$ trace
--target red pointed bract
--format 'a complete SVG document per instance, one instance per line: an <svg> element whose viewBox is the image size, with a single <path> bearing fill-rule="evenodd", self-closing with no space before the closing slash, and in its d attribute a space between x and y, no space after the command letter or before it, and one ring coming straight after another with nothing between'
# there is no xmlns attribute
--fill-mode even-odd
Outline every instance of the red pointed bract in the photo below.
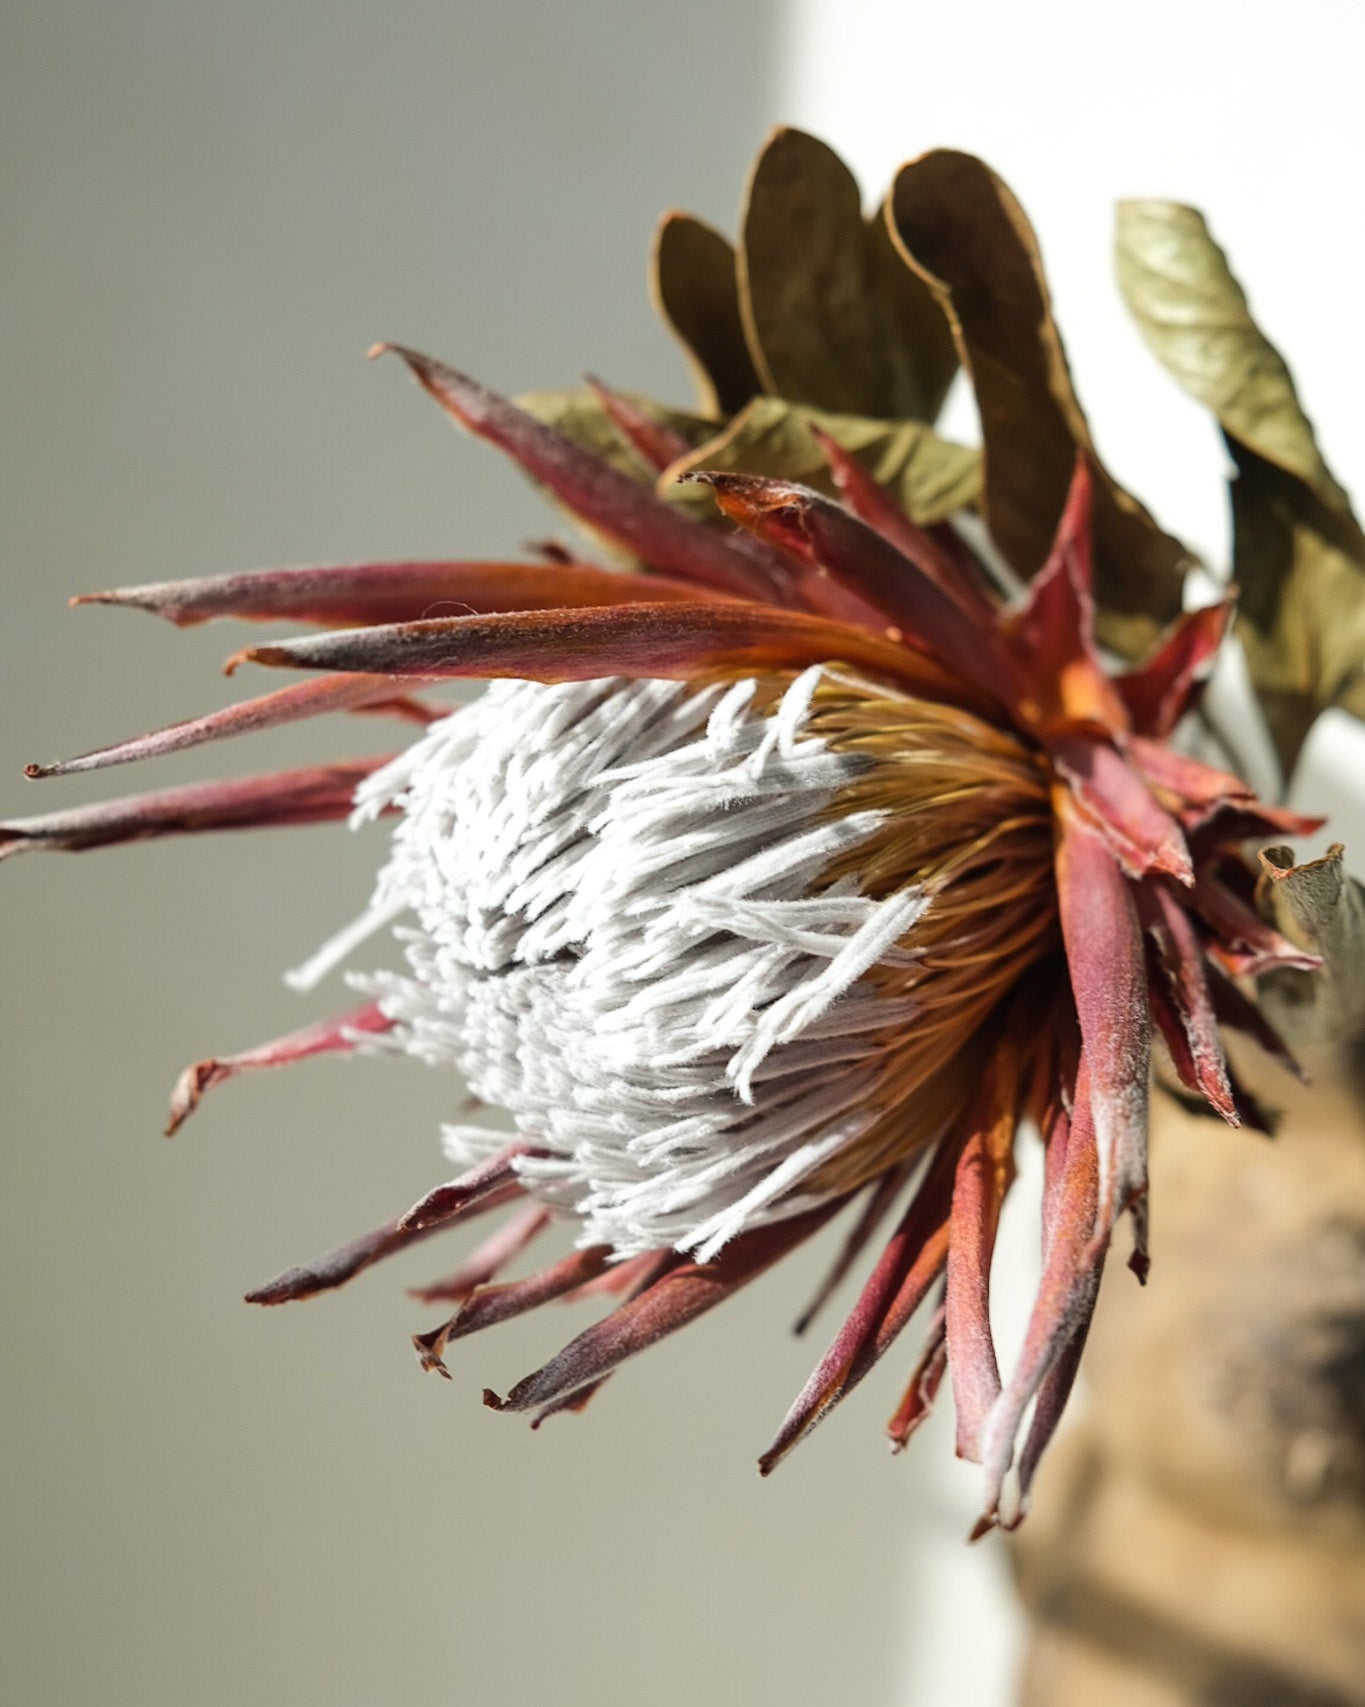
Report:
<svg viewBox="0 0 1365 1707"><path fill-rule="evenodd" d="M997 1047L966 1124L967 1135L958 1159L953 1188L946 1279L945 1328L951 1359L958 1457L979 1462L981 1429L1000 1392L1000 1376L990 1319L990 1274L1001 1210L1014 1176L1014 1140L1020 1113L1021 1065L1012 1030Z"/></svg>
<svg viewBox="0 0 1365 1707"><path fill-rule="evenodd" d="M1056 766L1070 786L1076 800L1129 876L1138 877L1157 872L1166 873L1188 886L1194 875L1190 852L1179 822L1157 802L1109 739L1084 732L1054 737L1049 745Z"/></svg>
<svg viewBox="0 0 1365 1707"><path fill-rule="evenodd" d="M1168 997L1187 1045L1191 1084L1230 1125L1238 1124L1217 1017L1205 972L1205 954L1188 914L1171 891L1159 882L1141 886L1136 892L1139 915L1154 946Z"/></svg>
<svg viewBox="0 0 1365 1707"><path fill-rule="evenodd" d="M167 756L215 741L254 733L335 712L386 711L405 720L426 723L436 714L406 696L410 682L399 682L392 677L343 674L294 685L61 762L25 767L30 779L48 779Z"/></svg>
<svg viewBox="0 0 1365 1707"><path fill-rule="evenodd" d="M890 1170L872 1185L862 1210L814 1295L794 1325L793 1331L797 1336L803 1335L846 1276L885 1218L895 1200L910 1178L912 1166L908 1163Z"/></svg>
<svg viewBox="0 0 1365 1707"><path fill-rule="evenodd" d="M1266 923L1224 883L1209 872L1199 872L1192 893L1192 906L1216 935L1208 950L1223 970L1234 976L1258 976L1281 967L1312 971L1322 966L1321 958L1298 947Z"/></svg>
<svg viewBox="0 0 1365 1707"><path fill-rule="evenodd" d="M1231 596L1220 602L1184 614L1171 626L1148 658L1137 668L1114 678L1114 685L1125 705L1135 733L1164 740L1196 703L1211 673L1237 602Z"/></svg>
<svg viewBox="0 0 1365 1707"><path fill-rule="evenodd" d="M184 627L221 618L251 621L296 621L337 628L413 621L435 616L593 606L641 600L656 602L694 602L700 597L697 587L659 574L634 574L571 561L537 563L461 561L386 562L272 569L222 576L150 584L81 596L73 604L94 603L141 609Z"/></svg>
<svg viewBox="0 0 1365 1707"><path fill-rule="evenodd" d="M768 1475L861 1381L889 1348L943 1270L948 1251L948 1224L956 1157L955 1147L942 1142L930 1160L913 1198L847 1318L786 1415L772 1443L759 1460L761 1474Z"/></svg>
<svg viewBox="0 0 1365 1707"><path fill-rule="evenodd" d="M721 592L763 599L780 594L786 579L778 559L740 536L730 539L707 528L506 399L441 363L399 345L378 345L370 354L398 353L422 386L460 425L506 452L533 478L553 492L582 522L628 550L659 572Z"/></svg>
<svg viewBox="0 0 1365 1707"><path fill-rule="evenodd" d="M1007 1527L1016 1528L1027 1513L1034 1476L1043 1455L1061 1421L1078 1373L1092 1320L1100 1277L1096 1272L1091 1289L1083 1282L1073 1302L1074 1325L1040 1383L1035 1398L1034 1411L1019 1459L1018 1473L1019 1507Z"/></svg>
<svg viewBox="0 0 1365 1707"><path fill-rule="evenodd" d="M420 1231L432 1226L442 1225L463 1215L471 1204L477 1203L506 1186L519 1183L515 1164L522 1158L543 1156L544 1152L525 1142L517 1142L458 1176L431 1189L399 1218L399 1224L405 1231Z"/></svg>
<svg viewBox="0 0 1365 1707"><path fill-rule="evenodd" d="M992 631L975 625L943 589L876 531L821 494L791 482L737 474L698 472L688 478L711 486L724 513L812 570L799 585L811 606L839 616L849 595L896 631L895 638L930 655L995 703L1001 685L1000 660Z"/></svg>
<svg viewBox="0 0 1365 1707"><path fill-rule="evenodd" d="M486 678L511 677L548 682L590 679L611 675L684 679L710 669L750 673L840 661L901 682L926 693L941 693L953 703L962 696L935 665L865 630L798 611L718 602L692 605L631 605L598 609L466 617L337 632L247 649L229 661L311 669L376 671L396 675Z"/></svg>
<svg viewBox="0 0 1365 1707"><path fill-rule="evenodd" d="M827 461L840 496L852 513L883 537L981 626L993 627L996 619L995 603L983 587L980 576L964 546L950 544L938 533L915 522L838 442L818 426L811 431Z"/></svg>
<svg viewBox="0 0 1365 1707"><path fill-rule="evenodd" d="M1080 820L1071 801L1059 792L1059 835L1056 859L1058 902L1071 986L1088 1068L1088 1083L1099 1162L1100 1192L1094 1235L1105 1240L1119 1214L1147 1191L1146 1147L1150 1045L1150 1009L1142 938L1130 887L1104 841Z"/></svg>
<svg viewBox="0 0 1365 1707"><path fill-rule="evenodd" d="M562 1296L565 1303L576 1303L600 1297L617 1297L632 1296L686 1260L680 1253L670 1249L648 1251L607 1265L598 1273L589 1277Z"/></svg>
<svg viewBox="0 0 1365 1707"><path fill-rule="evenodd" d="M661 421L653 419L630 398L610 388L592 376L587 376L587 384L623 438L656 474L661 474L674 463L690 455L692 447L683 436Z"/></svg>
<svg viewBox="0 0 1365 1707"><path fill-rule="evenodd" d="M356 787L374 771L391 760L392 754L374 758L219 782L204 783L129 796L97 804L0 822L0 860L30 849L74 851L178 834L307 824L346 819L353 808Z"/></svg>
<svg viewBox="0 0 1365 1707"><path fill-rule="evenodd" d="M503 1398L487 1392L484 1401L496 1410L538 1410L597 1381L631 1357L694 1320L734 1294L794 1248L829 1219L839 1205L837 1201L740 1235L707 1264L688 1262L672 1269L653 1285L583 1333L541 1369L521 1381Z"/></svg>
<svg viewBox="0 0 1365 1707"><path fill-rule="evenodd" d="M1043 1271L1020 1355L984 1429L982 1460L986 1471L987 1507L973 1534L978 1536L998 1523L1004 1480L1013 1457L1014 1445L1027 1407L1074 1341L1087 1330L1097 1295L1105 1248L1093 1239L1096 1217L1102 1212L1101 1173L1085 1054L1076 1081L1072 1116L1059 1112L1048 1137L1043 1209L1044 1243ZM1058 1384L1043 1428L1055 1427L1065 1395ZM1028 1449L1034 1461L1046 1440L1031 1435Z"/></svg>
<svg viewBox="0 0 1365 1707"><path fill-rule="evenodd" d="M423 1287L409 1289L409 1296L425 1304L462 1302L477 1289L490 1283L509 1262L531 1245L552 1224L552 1212L543 1206L533 1205L509 1219L496 1229L448 1275Z"/></svg>
<svg viewBox="0 0 1365 1707"><path fill-rule="evenodd" d="M351 1052L356 1046L357 1036L382 1034L392 1027L393 1021L383 1014L377 1003L370 1002L327 1020L320 1021L233 1056L205 1058L190 1065L182 1072L172 1094L165 1136L173 1136L209 1090L245 1072L284 1066L321 1054Z"/></svg>
<svg viewBox="0 0 1365 1707"><path fill-rule="evenodd" d="M290 1268L246 1296L246 1303L273 1305L299 1300L342 1285L366 1268L464 1220L492 1210L525 1195L515 1171L515 1159L527 1153L525 1145L515 1145L440 1189L445 1195L442 1213L413 1224L410 1211L309 1262Z"/></svg>
<svg viewBox="0 0 1365 1707"><path fill-rule="evenodd" d="M1113 735L1127 728L1126 712L1095 648L1090 518L1093 485L1085 456L1078 456L1066 503L1048 559L1029 585L1023 605L1006 619L1002 630L1021 692L1019 713L1046 740L1051 733L1087 726Z"/></svg>
<svg viewBox="0 0 1365 1707"><path fill-rule="evenodd" d="M885 1428L893 1453L902 1451L914 1433L930 1415L948 1365L946 1301L941 1298L930 1324L921 1356L912 1373L899 1405Z"/></svg>
<svg viewBox="0 0 1365 1707"><path fill-rule="evenodd" d="M536 1273L520 1280L477 1288L449 1319L433 1330L414 1336L413 1342L424 1369L444 1374L443 1353L450 1342L512 1319L553 1300L569 1296L603 1271L610 1261L611 1249L603 1244L579 1249Z"/></svg>

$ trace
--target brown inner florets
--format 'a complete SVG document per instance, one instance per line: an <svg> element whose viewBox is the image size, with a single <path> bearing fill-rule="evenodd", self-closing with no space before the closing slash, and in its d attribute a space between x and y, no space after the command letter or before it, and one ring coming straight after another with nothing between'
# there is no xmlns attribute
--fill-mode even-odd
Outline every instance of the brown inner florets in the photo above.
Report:
<svg viewBox="0 0 1365 1707"><path fill-rule="evenodd" d="M904 943L899 963L876 966L866 975L892 997L911 998L914 1011L887 1035L881 1092L885 1113L863 1139L833 1160L810 1182L817 1190L850 1189L931 1143L968 1099L993 1040L990 1020L1027 970L1058 945L1049 767L1041 754L1014 734L957 708L910 696L849 672L828 672L816 691L803 732L868 761L865 771L841 792L835 808L841 814L872 809L886 813L884 825L827 873L827 882L853 874L863 893L879 898L913 886L929 896L929 906ZM761 688L775 703L791 678L774 678Z"/></svg>

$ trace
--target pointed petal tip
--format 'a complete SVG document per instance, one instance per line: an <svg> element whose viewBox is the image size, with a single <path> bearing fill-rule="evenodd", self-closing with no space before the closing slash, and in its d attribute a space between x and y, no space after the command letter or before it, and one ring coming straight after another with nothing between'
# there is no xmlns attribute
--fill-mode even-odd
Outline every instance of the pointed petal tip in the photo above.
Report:
<svg viewBox="0 0 1365 1707"><path fill-rule="evenodd" d="M509 1407L508 1400L500 1396L492 1388L484 1388L482 1392L482 1402L485 1407L498 1412L505 1412Z"/></svg>
<svg viewBox="0 0 1365 1707"><path fill-rule="evenodd" d="M448 1380L453 1379L442 1355L445 1345L445 1328L440 1328L432 1332L413 1334L411 1339L421 1369L427 1373L436 1373Z"/></svg>
<svg viewBox="0 0 1365 1707"><path fill-rule="evenodd" d="M245 663L254 663L272 667L287 667L292 661L284 645L265 645L243 648L232 654L225 660L222 668L224 676L231 677Z"/></svg>
<svg viewBox="0 0 1365 1707"><path fill-rule="evenodd" d="M198 1106L206 1090L210 1088L219 1073L220 1063L216 1058L206 1058L190 1065L183 1070L172 1091L166 1124L162 1136L172 1138Z"/></svg>
<svg viewBox="0 0 1365 1707"><path fill-rule="evenodd" d="M183 614L164 606L159 596L175 583L150 583L142 585L108 589L71 596L68 600L68 608L74 608L89 605L98 605L140 611L160 616L178 627L190 626L202 619L190 614Z"/></svg>

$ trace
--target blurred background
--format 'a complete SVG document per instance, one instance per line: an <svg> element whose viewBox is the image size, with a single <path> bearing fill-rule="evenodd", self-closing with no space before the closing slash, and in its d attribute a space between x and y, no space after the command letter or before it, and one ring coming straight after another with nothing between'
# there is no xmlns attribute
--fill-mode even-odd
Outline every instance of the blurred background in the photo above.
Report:
<svg viewBox="0 0 1365 1707"><path fill-rule="evenodd" d="M63 608L72 591L275 563L510 552L548 527L538 499L489 452L457 437L393 364L365 365L364 348L386 336L432 350L507 390L569 386L584 372L686 402L684 366L650 315L644 284L648 235L661 208L681 204L732 230L748 161L771 122L804 123L840 148L878 197L898 160L940 143L977 149L1008 176L1038 225L1082 395L1113 471L1216 563L1227 549L1216 435L1144 353L1110 283L1110 209L1118 194L1171 195L1206 207L1269 332L1287 349L1329 459L1349 485L1365 464L1359 317L1362 21L1345 0L1284 7L1238 0L1131 6L871 3L526 4L9 0L0 15L5 490L0 771L7 814L337 752L338 727L308 728L129 773L29 786L19 770L224 703L227 630L175 631L144 616ZM442 1175L435 1134L453 1089L405 1064L321 1062L230 1086L169 1147L157 1137L171 1080L186 1061L275 1036L345 998L290 996L277 976L364 903L383 840L312 828L15 862L3 873L3 1479L0 1644L9 1699L38 1707L493 1702L1006 1702L1017 1635L998 1551L963 1547L975 1482L952 1462L947 1428L892 1462L879 1437L902 1372L872 1381L766 1485L753 1465L838 1316L800 1344L787 1332L825 1253L806 1254L617 1378L589 1411L537 1433L478 1404L543 1360L573 1327L542 1314L459 1348L452 1385L420 1376L407 1337L435 1318L402 1293L450 1265L432 1246L307 1306L261 1314L239 1303L250 1286L398 1211ZM1305 802L1340 797L1365 762L1325 729L1304 768ZM360 721L344 733L352 751L379 750L392 732ZM971 435L970 408L956 400L949 428Z"/></svg>

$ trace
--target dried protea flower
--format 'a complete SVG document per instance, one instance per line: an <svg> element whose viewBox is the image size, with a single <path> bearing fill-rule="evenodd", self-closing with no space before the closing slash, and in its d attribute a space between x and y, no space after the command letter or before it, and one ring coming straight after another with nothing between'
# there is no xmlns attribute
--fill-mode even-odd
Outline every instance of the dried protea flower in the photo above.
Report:
<svg viewBox="0 0 1365 1707"><path fill-rule="evenodd" d="M952 1371L959 1453L985 1466L984 1528L1002 1519L1002 1486L1018 1449L1017 1513L1073 1382L1113 1229L1131 1211L1136 1270L1145 1268L1146 1121L1153 1022L1184 1088L1233 1124L1263 1120L1228 1068L1219 1026L1238 1026L1288 1056L1241 982L1248 974L1318 965L1257 912L1245 845L1315 828L1169 743L1206 679L1231 611L1227 601L1175 619L1141 663L1114 674L1096 647L1093 583L1131 579L1105 606L1114 643L1142 641L1168 616L1178 551L1095 459L1059 359L1010 388L979 346L995 274L955 294L943 207L1022 237L1004 186L964 156L931 156L901 177L883 220L866 226L820 144L782 132L754 174L742 310L728 316L712 233L696 324L731 364L744 351L769 392L813 349L802 305L757 308L764 234L783 227L760 191L829 214L829 249L878 309L858 336L896 346L895 372L919 376L874 403L885 412L938 407L949 335L985 390L986 491L975 456L902 419L899 461L868 422L769 397L759 430L711 421L712 468L668 413L597 387L586 402L538 406L573 437L427 357L399 351L425 389L462 425L510 454L634 571L554 554L540 564L402 563L275 571L96 594L188 624L224 616L344 625L331 633L250 648L235 660L327 672L319 678L32 774L55 775L148 757L331 710L387 711L423 729L397 757L157 793L0 825L0 856L29 847L82 848L172 832L397 815L371 908L294 976L306 988L390 926L405 949L404 974L352 972L365 1005L244 1054L197 1063L176 1087L173 1128L214 1082L321 1052L384 1049L460 1072L479 1101L510 1114L516 1136L462 1123L444 1134L457 1175L365 1236L251 1294L273 1304L337 1286L379 1258L494 1209L513 1212L429 1297L457 1308L416 1342L424 1365L443 1371L450 1342L556 1297L618 1296L615 1307L493 1406L535 1415L580 1408L618 1364L727 1297L849 1207L855 1216L825 1295L897 1215L853 1309L761 1459L769 1470L872 1369L923 1303L926 1343L888 1432L902 1446ZM991 1259L1021 1126L1045 1145L1044 1271L1019 1360L1002 1378L988 1321ZM987 523L1026 589L915 499L924 469L969 468ZM1010 410L986 407L993 386L1039 406L1026 483L1000 448ZM575 1228L575 1250L520 1280L496 1278L555 1221ZM848 363L834 408L858 408L856 339L829 337L818 360ZM1000 300L1023 317L1042 282L1024 244ZM448 714L423 695L454 677L494 679L481 700ZM679 475L720 512L706 520L646 484ZM753 407L735 376L702 400L714 411ZM823 470L824 493L790 478L792 457ZM688 323L687 298L660 292L676 325ZM436 601L471 614L427 618ZM610 428L612 457L588 446Z"/></svg>

